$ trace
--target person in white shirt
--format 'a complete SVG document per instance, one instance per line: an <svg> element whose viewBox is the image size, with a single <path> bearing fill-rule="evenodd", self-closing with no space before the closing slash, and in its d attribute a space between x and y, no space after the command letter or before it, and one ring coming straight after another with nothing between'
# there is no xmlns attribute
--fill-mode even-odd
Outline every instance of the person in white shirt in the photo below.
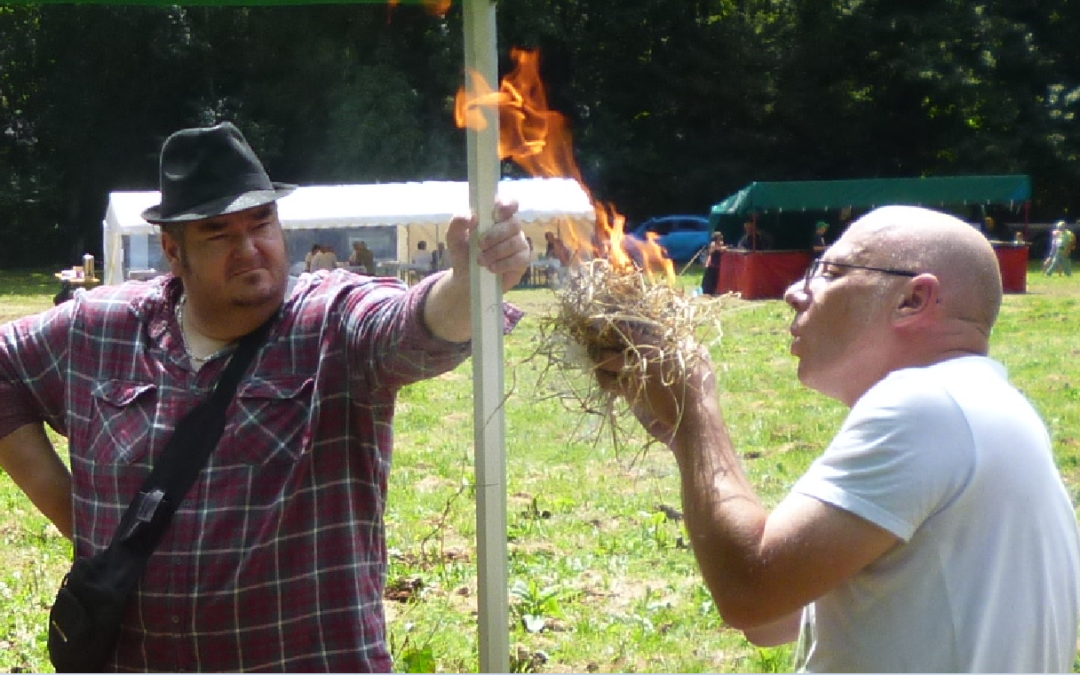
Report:
<svg viewBox="0 0 1080 675"><path fill-rule="evenodd" d="M309 271L314 272L320 270L324 270L333 271L337 266L337 256L331 247L323 245L319 247L320 249L312 258Z"/></svg>
<svg viewBox="0 0 1080 675"><path fill-rule="evenodd" d="M432 262L431 252L427 248L427 242L422 240L417 243L417 250L414 254L411 260L411 264L418 267L425 267L426 269L430 269Z"/></svg>
<svg viewBox="0 0 1080 675"><path fill-rule="evenodd" d="M672 449L681 475L685 521L702 575L724 620L759 646L797 641L795 669L819 672L1069 672L1074 667L1080 618L1080 541L1076 513L1056 467L1046 426L1026 398L1009 384L1003 366L988 357L989 339L1002 302L1002 283L994 250L978 230L948 215L916 207L890 206L876 209L857 221L786 291L785 300L796 311L790 329L800 382L852 408L839 432L779 505L766 510L744 472L724 419L709 355L684 371L673 360L650 363L644 380L632 382L625 367L635 351L601 353L597 373L602 387L627 397L643 426ZM627 331L640 348L655 339L645 332Z"/></svg>

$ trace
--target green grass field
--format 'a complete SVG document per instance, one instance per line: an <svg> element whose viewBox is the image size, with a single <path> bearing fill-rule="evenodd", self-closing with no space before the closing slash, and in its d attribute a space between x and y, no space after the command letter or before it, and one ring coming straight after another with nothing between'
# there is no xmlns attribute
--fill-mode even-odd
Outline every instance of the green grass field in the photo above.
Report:
<svg viewBox="0 0 1080 675"><path fill-rule="evenodd" d="M525 289L508 292L508 299L530 312L506 342L506 436L512 668L520 672L779 672L791 669L789 648L757 649L722 624L698 575L681 523L669 516L680 508L676 467L664 448L644 448L644 437L630 424L615 444L598 416L585 414L577 403L559 398L560 383L540 380L541 362L531 358L539 337L538 320L554 297L548 289ZM391 561L387 591L392 644L400 671L474 671L478 669L471 363L453 372L406 389L401 396L396 426L396 452L387 519ZM739 302L723 316L724 338L712 349L727 420L745 463L766 502L776 503L836 430L847 409L801 387L795 377L796 362L788 353L789 309L780 301ZM1080 278L1047 277L1032 271L1027 294L1007 296L990 352L1008 367L1015 384L1032 399L1051 429L1057 460L1075 503L1080 499ZM70 556L70 547L4 476L0 481L0 671L50 671L44 644L46 615ZM0 273L0 322L48 307L57 287L49 274ZM690 272L680 281L690 288L701 274Z"/></svg>

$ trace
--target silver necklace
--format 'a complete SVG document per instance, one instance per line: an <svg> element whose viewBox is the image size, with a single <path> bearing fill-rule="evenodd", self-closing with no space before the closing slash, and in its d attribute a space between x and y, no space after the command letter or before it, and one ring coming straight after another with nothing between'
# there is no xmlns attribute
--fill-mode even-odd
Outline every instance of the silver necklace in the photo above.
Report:
<svg viewBox="0 0 1080 675"><path fill-rule="evenodd" d="M177 319L181 329L182 339L184 350L188 357L194 362L201 366L221 354L228 349L230 345L225 346L213 353L203 357L195 355L190 349L184 323L184 308L186 304L186 293L184 293L178 302L176 310Z"/></svg>

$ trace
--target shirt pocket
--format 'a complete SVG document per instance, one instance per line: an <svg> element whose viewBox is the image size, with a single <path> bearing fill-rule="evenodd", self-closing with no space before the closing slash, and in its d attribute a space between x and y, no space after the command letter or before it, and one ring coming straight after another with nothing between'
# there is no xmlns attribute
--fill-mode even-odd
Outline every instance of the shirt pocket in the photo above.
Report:
<svg viewBox="0 0 1080 675"><path fill-rule="evenodd" d="M92 389L92 402L93 410L89 427L89 455L96 460L130 464L145 456L151 445L157 401L157 386L151 383L110 380L98 383Z"/></svg>
<svg viewBox="0 0 1080 675"><path fill-rule="evenodd" d="M223 467L239 465L263 465L273 462L295 463L308 449L312 441L312 394L315 381L309 377L267 379L261 378L247 380L239 388L228 418L222 440L214 454L215 463Z"/></svg>

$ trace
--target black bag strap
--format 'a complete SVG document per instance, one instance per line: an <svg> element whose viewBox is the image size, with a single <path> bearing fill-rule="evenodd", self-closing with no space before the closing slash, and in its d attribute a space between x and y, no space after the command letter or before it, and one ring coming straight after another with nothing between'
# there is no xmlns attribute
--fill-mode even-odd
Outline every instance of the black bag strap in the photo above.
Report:
<svg viewBox="0 0 1080 675"><path fill-rule="evenodd" d="M201 402L178 422L174 433L138 493L125 512L109 547L122 546L139 555L148 558L159 543L177 508L198 476L224 431L227 409L249 365L267 337L273 316L262 325L242 338L209 397Z"/></svg>

